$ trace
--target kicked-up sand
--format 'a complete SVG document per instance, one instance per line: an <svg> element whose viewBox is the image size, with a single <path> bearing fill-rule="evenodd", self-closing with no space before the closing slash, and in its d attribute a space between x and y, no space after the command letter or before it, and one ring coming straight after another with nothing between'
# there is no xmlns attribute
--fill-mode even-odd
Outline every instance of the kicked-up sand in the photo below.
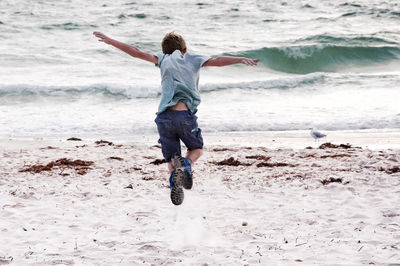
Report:
<svg viewBox="0 0 400 266"><path fill-rule="evenodd" d="M256 133L209 134L204 136L206 145L204 155L194 166L194 185L191 191L186 190L184 204L175 207L169 200L168 174L155 136L139 136L128 138L85 139L81 141L51 138L35 139L0 139L0 265L190 265L400 265L400 134L396 132L328 132L328 138L316 143L305 133L260 132Z"/></svg>

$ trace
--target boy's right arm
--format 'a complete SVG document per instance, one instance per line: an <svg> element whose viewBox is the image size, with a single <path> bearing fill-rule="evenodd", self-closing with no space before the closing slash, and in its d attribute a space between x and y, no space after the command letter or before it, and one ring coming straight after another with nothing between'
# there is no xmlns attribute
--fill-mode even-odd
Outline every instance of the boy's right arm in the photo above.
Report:
<svg viewBox="0 0 400 266"><path fill-rule="evenodd" d="M98 32L93 32L94 35L98 38L99 38L99 41L113 46L132 56L152 63L157 64L158 60L157 56L141 51L137 48L133 46L126 44L110 38L102 33Z"/></svg>

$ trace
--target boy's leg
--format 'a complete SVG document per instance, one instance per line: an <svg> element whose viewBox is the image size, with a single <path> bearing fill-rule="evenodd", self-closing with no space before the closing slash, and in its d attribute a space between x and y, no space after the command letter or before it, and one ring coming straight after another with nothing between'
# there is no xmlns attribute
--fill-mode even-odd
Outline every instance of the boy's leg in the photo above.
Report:
<svg viewBox="0 0 400 266"><path fill-rule="evenodd" d="M168 172L171 173L174 171L174 167L173 166L172 161L168 161L170 162L167 162Z"/></svg>
<svg viewBox="0 0 400 266"><path fill-rule="evenodd" d="M173 159L173 164L172 168L180 172L176 172L181 176L181 180L182 184L185 189L191 189L193 185L192 169L193 163L197 161L198 158L202 155L203 151L201 148L199 148L192 150L188 150L188 151L185 158L184 158L179 155L174 156Z"/></svg>
<svg viewBox="0 0 400 266"><path fill-rule="evenodd" d="M188 150L186 154L186 158L190 160L192 165L194 163L202 156L203 152L203 149L202 149L198 148L200 149Z"/></svg>
<svg viewBox="0 0 400 266"><path fill-rule="evenodd" d="M169 174L170 174L169 179L171 191L170 197L173 204L178 205L182 204L184 198L184 194L182 188L181 180L179 171L174 171L173 165L171 161L172 157L176 154L181 154L180 142L179 137L175 132L173 125L172 117L167 113L160 113L155 120L160 137L159 141L161 145L163 156L167 163Z"/></svg>
<svg viewBox="0 0 400 266"><path fill-rule="evenodd" d="M185 157L190 160L191 165L192 165L201 157L203 153L203 149L196 149L194 150L188 150ZM174 170L174 167L172 161L169 161L167 164L169 174L170 172L171 174Z"/></svg>
<svg viewBox="0 0 400 266"><path fill-rule="evenodd" d="M183 187L187 189L191 189L193 184L192 171L192 164L197 161L202 154L203 142L200 128L198 128L197 120L197 116L196 116L190 112L186 112L181 121L180 127L179 136L182 141L188 149L188 151L185 158L179 157L175 159L176 163L175 168L182 169L183 179Z"/></svg>
<svg viewBox="0 0 400 266"><path fill-rule="evenodd" d="M172 172L173 170L171 162L171 158L176 154L181 154L181 149L179 136L176 131L173 121L173 116L168 110L158 115L155 121L159 135L159 142L161 146L162 153L165 160L168 164L168 172Z"/></svg>
<svg viewBox="0 0 400 266"><path fill-rule="evenodd" d="M186 154L186 158L190 160L192 163L196 162L203 153L203 140L200 127L198 128L197 120L197 116L191 113L192 112L187 112L185 117L182 119L182 123L180 129L178 133L180 138L185 145L188 149Z"/></svg>

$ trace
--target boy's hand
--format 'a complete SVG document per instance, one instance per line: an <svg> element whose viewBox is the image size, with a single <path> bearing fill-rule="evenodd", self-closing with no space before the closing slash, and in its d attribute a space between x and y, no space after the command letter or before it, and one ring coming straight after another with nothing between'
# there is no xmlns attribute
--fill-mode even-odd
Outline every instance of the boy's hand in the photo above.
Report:
<svg viewBox="0 0 400 266"><path fill-rule="evenodd" d="M241 61L241 63L246 65L253 66L258 65L256 64L260 61L259 59L243 58Z"/></svg>
<svg viewBox="0 0 400 266"><path fill-rule="evenodd" d="M112 40L112 39L107 36L104 34L100 32L94 32L92 33L96 36L95 37L99 38L99 41L102 42L107 43L105 44L110 44Z"/></svg>

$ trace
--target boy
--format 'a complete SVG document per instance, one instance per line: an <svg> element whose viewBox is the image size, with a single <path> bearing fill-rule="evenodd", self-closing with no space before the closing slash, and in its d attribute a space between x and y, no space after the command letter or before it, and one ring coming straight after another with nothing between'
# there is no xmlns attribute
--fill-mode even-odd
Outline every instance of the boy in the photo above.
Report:
<svg viewBox="0 0 400 266"><path fill-rule="evenodd" d="M185 41L181 36L172 32L165 35L162 41L162 52L155 55L144 52L137 48L115 40L99 32L92 33L102 42L109 44L134 57L153 63L160 68L162 80L162 96L155 121L159 132L163 155L167 163L170 176L171 200L173 204L179 205L183 202L184 196L182 187L186 189L191 189L193 181L191 167L202 154L203 142L201 130L197 125L197 118L195 114L200 101L198 86L200 68L204 66L225 66L240 63L253 66L260 60L240 57L222 57L214 58L188 53ZM181 152L180 139L188 149L186 157L181 157Z"/></svg>

